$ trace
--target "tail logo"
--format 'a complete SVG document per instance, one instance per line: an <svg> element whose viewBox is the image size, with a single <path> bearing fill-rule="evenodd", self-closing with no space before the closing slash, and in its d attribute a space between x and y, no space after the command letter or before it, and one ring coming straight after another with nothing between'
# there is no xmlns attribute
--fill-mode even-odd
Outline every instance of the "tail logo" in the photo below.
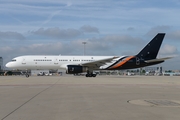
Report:
<svg viewBox="0 0 180 120"><path fill-rule="evenodd" d="M136 57L136 65L140 65L140 61L139 57Z"/></svg>

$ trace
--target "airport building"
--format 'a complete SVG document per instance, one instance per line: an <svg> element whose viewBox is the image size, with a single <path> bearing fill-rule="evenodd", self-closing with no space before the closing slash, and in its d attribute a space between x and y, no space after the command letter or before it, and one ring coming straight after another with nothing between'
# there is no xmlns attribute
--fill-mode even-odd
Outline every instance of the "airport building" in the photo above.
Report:
<svg viewBox="0 0 180 120"><path fill-rule="evenodd" d="M0 70L4 69L3 68L3 59L4 58L0 57Z"/></svg>

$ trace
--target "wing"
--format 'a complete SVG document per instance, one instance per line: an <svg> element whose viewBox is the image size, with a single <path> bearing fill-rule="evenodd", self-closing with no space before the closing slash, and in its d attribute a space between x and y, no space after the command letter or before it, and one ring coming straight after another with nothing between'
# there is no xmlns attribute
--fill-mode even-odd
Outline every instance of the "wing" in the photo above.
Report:
<svg viewBox="0 0 180 120"><path fill-rule="evenodd" d="M80 64L83 66L85 66L95 69L99 69L100 66L104 65L109 62L110 62L114 59L119 58L117 57L112 57L104 59L103 59L90 62Z"/></svg>

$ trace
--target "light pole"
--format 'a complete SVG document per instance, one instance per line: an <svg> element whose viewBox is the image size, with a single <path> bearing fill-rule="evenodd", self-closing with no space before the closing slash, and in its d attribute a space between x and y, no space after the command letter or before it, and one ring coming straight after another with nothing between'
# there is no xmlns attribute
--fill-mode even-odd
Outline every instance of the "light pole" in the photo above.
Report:
<svg viewBox="0 0 180 120"><path fill-rule="evenodd" d="M83 45L84 43L84 57L85 55L85 44L88 42L82 42Z"/></svg>

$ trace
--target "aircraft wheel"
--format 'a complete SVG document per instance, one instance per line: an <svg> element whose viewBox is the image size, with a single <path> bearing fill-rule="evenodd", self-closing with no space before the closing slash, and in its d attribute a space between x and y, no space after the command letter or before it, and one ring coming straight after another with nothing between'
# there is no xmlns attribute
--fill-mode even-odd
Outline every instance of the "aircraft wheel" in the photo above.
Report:
<svg viewBox="0 0 180 120"><path fill-rule="evenodd" d="M96 77L96 74L86 74L86 77Z"/></svg>
<svg viewBox="0 0 180 120"><path fill-rule="evenodd" d="M96 77L96 74L91 75L94 77Z"/></svg>
<svg viewBox="0 0 180 120"><path fill-rule="evenodd" d="M93 75L94 74L89 74L89 77L92 77Z"/></svg>
<svg viewBox="0 0 180 120"><path fill-rule="evenodd" d="M26 74L27 79L29 76L29 74Z"/></svg>

